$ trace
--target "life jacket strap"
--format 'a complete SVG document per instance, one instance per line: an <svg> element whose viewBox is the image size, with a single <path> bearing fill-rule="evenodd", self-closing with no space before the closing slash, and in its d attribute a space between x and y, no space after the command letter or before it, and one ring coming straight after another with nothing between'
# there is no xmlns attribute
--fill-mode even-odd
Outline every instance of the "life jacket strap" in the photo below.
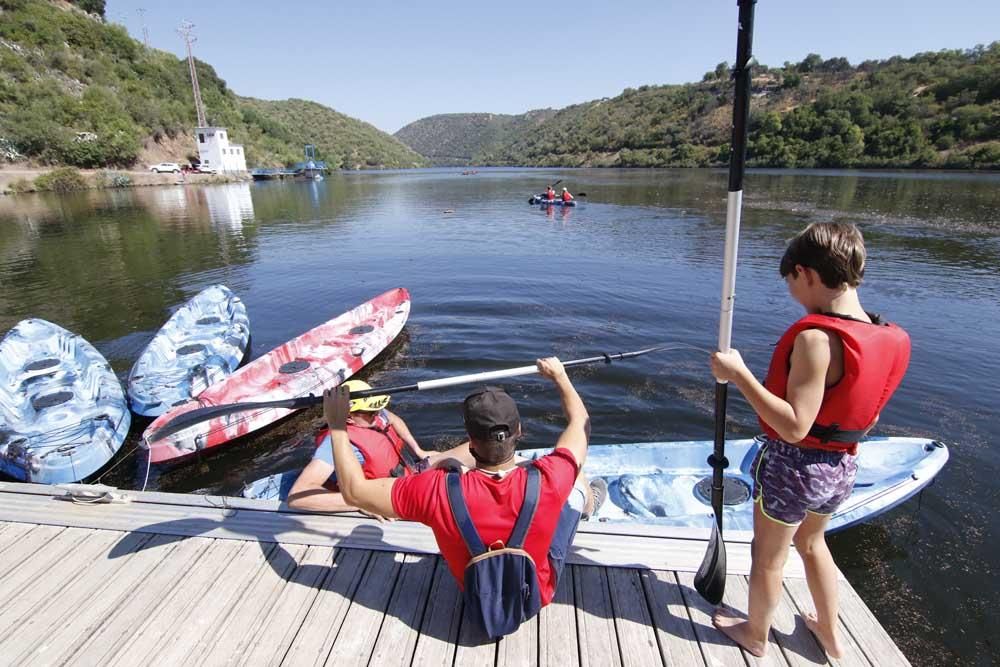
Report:
<svg viewBox="0 0 1000 667"><path fill-rule="evenodd" d="M808 435L816 438L823 443L833 442L854 443L860 442L868 433L872 427L861 430L842 430L838 423L827 425L813 424L809 431Z"/></svg>

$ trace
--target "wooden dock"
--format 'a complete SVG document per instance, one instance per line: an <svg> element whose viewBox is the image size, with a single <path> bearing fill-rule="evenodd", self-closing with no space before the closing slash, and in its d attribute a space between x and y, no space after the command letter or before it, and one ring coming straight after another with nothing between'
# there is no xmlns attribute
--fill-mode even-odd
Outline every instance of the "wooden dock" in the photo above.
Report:
<svg viewBox="0 0 1000 667"><path fill-rule="evenodd" d="M407 522L379 523L359 516L295 513L274 502L196 495L130 492L128 504L79 504L54 497L63 493L54 487L0 482L0 665L515 665L519 666L744 665L909 665L907 661L846 580L841 581L841 626L849 651L843 660L829 662L798 614L813 609L800 562L793 551L767 659L758 659L739 649L710 625L711 609L693 589L693 575L705 550L704 531L583 523L554 602L514 634L499 641L485 641L463 624L460 594L425 527ZM746 609L749 533L727 534L729 573L725 602Z"/></svg>

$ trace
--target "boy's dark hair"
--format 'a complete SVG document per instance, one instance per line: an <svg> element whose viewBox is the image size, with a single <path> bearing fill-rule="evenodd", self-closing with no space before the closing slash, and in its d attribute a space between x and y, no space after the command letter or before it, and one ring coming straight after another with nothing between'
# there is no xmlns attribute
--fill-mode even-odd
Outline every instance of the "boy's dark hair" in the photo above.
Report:
<svg viewBox="0 0 1000 667"><path fill-rule="evenodd" d="M832 223L812 223L791 239L781 260L779 270L783 278L794 272L796 264L813 269L819 274L824 286L834 289L846 284L856 288L863 280L866 255L863 237L860 230L852 223Z"/></svg>

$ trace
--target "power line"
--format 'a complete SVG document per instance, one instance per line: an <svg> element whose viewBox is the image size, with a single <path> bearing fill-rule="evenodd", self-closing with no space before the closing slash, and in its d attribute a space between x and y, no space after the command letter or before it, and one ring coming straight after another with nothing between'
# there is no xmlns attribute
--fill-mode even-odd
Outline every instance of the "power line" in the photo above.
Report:
<svg viewBox="0 0 1000 667"><path fill-rule="evenodd" d="M194 101L196 108L198 127L206 127L207 124L200 92L194 60L191 45L198 40L193 34L194 24L190 22L186 21L176 30L184 39L186 44L190 74L192 84Z"/></svg>
<svg viewBox="0 0 1000 667"><path fill-rule="evenodd" d="M146 8L137 8L137 12L139 15L142 27L142 32L145 45L148 50L149 47L149 32L145 20Z"/></svg>

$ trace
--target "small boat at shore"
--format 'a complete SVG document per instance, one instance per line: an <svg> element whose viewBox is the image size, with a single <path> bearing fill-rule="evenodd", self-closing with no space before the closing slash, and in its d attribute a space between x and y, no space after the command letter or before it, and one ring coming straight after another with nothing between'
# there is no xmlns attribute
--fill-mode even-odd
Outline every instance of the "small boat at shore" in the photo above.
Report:
<svg viewBox="0 0 1000 667"><path fill-rule="evenodd" d="M714 521L711 503L711 468L706 461L713 448L713 441L684 441L590 446L584 472L592 479L600 476L608 483L608 499L592 520L611 522L710 529ZM904 502L927 486L947 462L949 454L946 445L929 439L900 437L872 437L862 443L858 458L858 472L853 494L835 511L827 531L834 532L872 519ZM752 530L753 513L751 465L762 442L759 438L726 441L726 454L740 464L725 474L724 521L729 530ZM297 470L269 476L246 485L242 494L249 498L284 500L301 471ZM521 457L533 459L548 453L548 449L520 450Z"/></svg>

